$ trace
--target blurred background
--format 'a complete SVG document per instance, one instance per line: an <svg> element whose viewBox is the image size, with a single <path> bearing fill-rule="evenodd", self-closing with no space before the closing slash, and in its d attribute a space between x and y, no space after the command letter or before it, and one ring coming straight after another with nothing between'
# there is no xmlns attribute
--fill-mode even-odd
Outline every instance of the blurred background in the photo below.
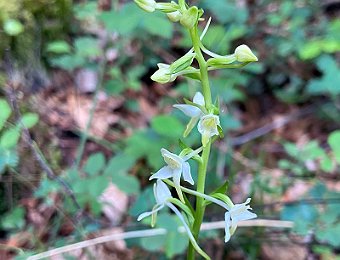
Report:
<svg viewBox="0 0 340 260"><path fill-rule="evenodd" d="M173 152L179 152L178 140L189 118L171 108L174 103L182 103L183 97L190 99L201 87L196 81L179 78L173 83L162 85L149 80L158 62L171 63L192 48L187 32L177 24L173 24L161 13L145 13L131 1L107 0L88 1L66 0L0 0L0 259L25 259L29 256L49 249L108 234L149 228L148 221L137 223L136 216L154 206L152 185L147 179L164 164L159 150L163 147ZM293 221L293 227L278 226L273 228L257 227L239 228L229 243L224 245L224 230L209 230L201 233L200 245L215 259L339 259L340 249L340 44L340 0L213 0L189 1L204 9L206 20L212 16L212 23L203 41L207 48L222 55L231 54L239 44L248 44L260 61L238 70L226 70L210 73L213 97L219 96L222 109L221 122L226 137L214 145L208 172L207 193L228 180L228 194L238 204L251 196L253 211L262 219ZM164 209L159 216L156 227L168 230L167 235L116 241L70 252L52 259L185 259L187 238L174 232L179 224L177 218ZM223 221L225 215L219 207L209 206L205 222ZM195 131L183 142L196 147L200 144L200 136ZM194 174L197 165L191 164Z"/></svg>

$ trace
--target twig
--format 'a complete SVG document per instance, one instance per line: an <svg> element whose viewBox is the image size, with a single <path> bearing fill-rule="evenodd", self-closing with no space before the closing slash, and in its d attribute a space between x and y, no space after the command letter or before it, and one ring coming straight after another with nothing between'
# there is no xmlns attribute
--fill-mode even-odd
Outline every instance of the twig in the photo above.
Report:
<svg viewBox="0 0 340 260"><path fill-rule="evenodd" d="M18 106L13 87L8 85L6 89L6 94L14 112L16 121L19 123L23 133L23 138L24 142L28 145L35 159L44 172L46 173L49 179L56 180L63 188L65 192L71 199L77 210L82 211L81 207L77 201L75 196L71 188L64 180L54 173L47 163L36 144L33 140L28 130L22 121L22 117Z"/></svg>
<svg viewBox="0 0 340 260"><path fill-rule="evenodd" d="M90 129L93 119L94 115L97 105L99 97L99 92L103 83L105 71L106 64L106 60L104 57L99 65L99 73L98 80L94 94L93 99L92 106L90 110L89 117L84 132L82 132L79 146L75 163L75 167L78 171L85 148L86 143L88 139L88 133Z"/></svg>
<svg viewBox="0 0 340 260"><path fill-rule="evenodd" d="M309 106L291 115L286 116L283 118L275 120L272 122L268 124L258 128L243 135L236 137L230 138L229 144L232 146L238 146L246 143L260 137L265 135L274 130L280 128L289 123L292 121L296 120L301 117L307 115L311 113L315 110L315 106Z"/></svg>
<svg viewBox="0 0 340 260"><path fill-rule="evenodd" d="M84 241L77 243L54 249L32 256L27 258L27 260L36 260L58 255L78 249L80 249L92 246L99 244L117 240L137 238L144 237L151 237L155 236L164 235L167 233L167 230L162 228L158 228L156 229L151 229L135 231L131 231L127 232L108 235ZM238 227L251 227L249 226L258 227L284 228L292 228L294 223L290 221L270 220L259 219L253 220L243 221L239 223ZM204 230L225 229L225 221L218 221L220 222L203 223L200 230ZM183 233L185 232L184 227L179 227L177 232Z"/></svg>

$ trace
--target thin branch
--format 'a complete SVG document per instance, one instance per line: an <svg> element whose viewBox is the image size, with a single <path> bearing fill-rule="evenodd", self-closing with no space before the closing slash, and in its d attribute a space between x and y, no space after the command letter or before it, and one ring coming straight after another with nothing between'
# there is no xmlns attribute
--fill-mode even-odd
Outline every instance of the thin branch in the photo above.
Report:
<svg viewBox="0 0 340 260"><path fill-rule="evenodd" d="M22 130L22 134L24 142L28 145L35 159L44 172L47 174L48 178L52 180L56 180L63 188L65 192L71 199L77 210L82 211L81 207L77 201L75 196L71 188L64 180L54 173L44 158L38 147L32 138L29 131L23 123L22 118L17 102L13 86L7 84L6 90L6 94L14 112L15 118L18 123L19 123Z"/></svg>
<svg viewBox="0 0 340 260"><path fill-rule="evenodd" d="M167 230L162 228L155 229L151 229L112 234L84 241L77 243L54 249L32 256L27 258L27 260L37 260L61 254L75 250L85 248L103 243L119 240L136 238L145 237L150 237L164 235L167 233ZM253 220L243 221L238 224L239 227L259 227L282 228L289 228L289 229L293 227L293 222L288 221L272 220L259 219ZM220 222L203 223L200 230L204 230L225 229L225 221L218 221ZM177 232L183 233L185 232L184 227L179 227Z"/></svg>
<svg viewBox="0 0 340 260"><path fill-rule="evenodd" d="M280 119L275 120L272 122L256 129L245 134L237 137L230 138L229 144L232 146L238 146L246 143L260 137L265 135L276 129L280 128L289 123L292 121L296 120L303 116L310 114L314 111L315 111L315 106L312 105L305 108L297 112Z"/></svg>

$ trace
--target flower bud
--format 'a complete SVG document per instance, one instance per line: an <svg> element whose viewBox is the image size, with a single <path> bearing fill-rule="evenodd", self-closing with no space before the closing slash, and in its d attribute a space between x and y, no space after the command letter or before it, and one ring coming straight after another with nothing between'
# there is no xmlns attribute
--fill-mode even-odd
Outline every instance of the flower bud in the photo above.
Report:
<svg viewBox="0 0 340 260"><path fill-rule="evenodd" d="M179 12L181 11L174 11L176 12L167 13L167 15L170 21L175 22L181 21L180 20L182 16L183 15Z"/></svg>
<svg viewBox="0 0 340 260"><path fill-rule="evenodd" d="M202 137L202 143L204 148L208 143L211 137L216 136L214 135L219 135L218 127L220 127L220 121L218 116L211 114L209 114L202 117L201 118L198 124L198 131L201 133Z"/></svg>
<svg viewBox="0 0 340 260"><path fill-rule="evenodd" d="M157 3L153 0L134 0L134 1L139 7L145 11L149 12L153 12L157 9L156 8Z"/></svg>
<svg viewBox="0 0 340 260"><path fill-rule="evenodd" d="M198 8L195 6L193 6L191 7L185 11L184 12L180 20L180 23L185 27L188 29L192 29L195 25L198 19Z"/></svg>
<svg viewBox="0 0 340 260"><path fill-rule="evenodd" d="M253 62L258 61L258 59L253 53L250 48L246 45L241 45L236 48L234 53L238 62Z"/></svg>
<svg viewBox="0 0 340 260"><path fill-rule="evenodd" d="M190 52L188 53L177 60L170 65L170 69L171 73L175 74L185 69L191 65L193 61L193 60L196 55L195 53Z"/></svg>
<svg viewBox="0 0 340 260"><path fill-rule="evenodd" d="M161 63L157 64L157 65L159 69L151 76L151 78L152 80L159 83L163 83L163 84L171 81L172 80L171 76L170 65Z"/></svg>
<svg viewBox="0 0 340 260"><path fill-rule="evenodd" d="M231 54L233 55L230 55L218 57L211 58L207 61L207 65L210 66L214 66L227 65L233 63L236 59L235 54Z"/></svg>

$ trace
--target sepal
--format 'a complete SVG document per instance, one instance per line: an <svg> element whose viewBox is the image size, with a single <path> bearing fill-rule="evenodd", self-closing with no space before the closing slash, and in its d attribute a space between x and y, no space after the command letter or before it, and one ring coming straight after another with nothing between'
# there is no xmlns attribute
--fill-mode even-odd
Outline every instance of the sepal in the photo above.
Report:
<svg viewBox="0 0 340 260"><path fill-rule="evenodd" d="M193 28L197 22L199 17L199 11L197 7L195 6L193 6L183 12L183 14L180 20L180 23L189 30Z"/></svg>

